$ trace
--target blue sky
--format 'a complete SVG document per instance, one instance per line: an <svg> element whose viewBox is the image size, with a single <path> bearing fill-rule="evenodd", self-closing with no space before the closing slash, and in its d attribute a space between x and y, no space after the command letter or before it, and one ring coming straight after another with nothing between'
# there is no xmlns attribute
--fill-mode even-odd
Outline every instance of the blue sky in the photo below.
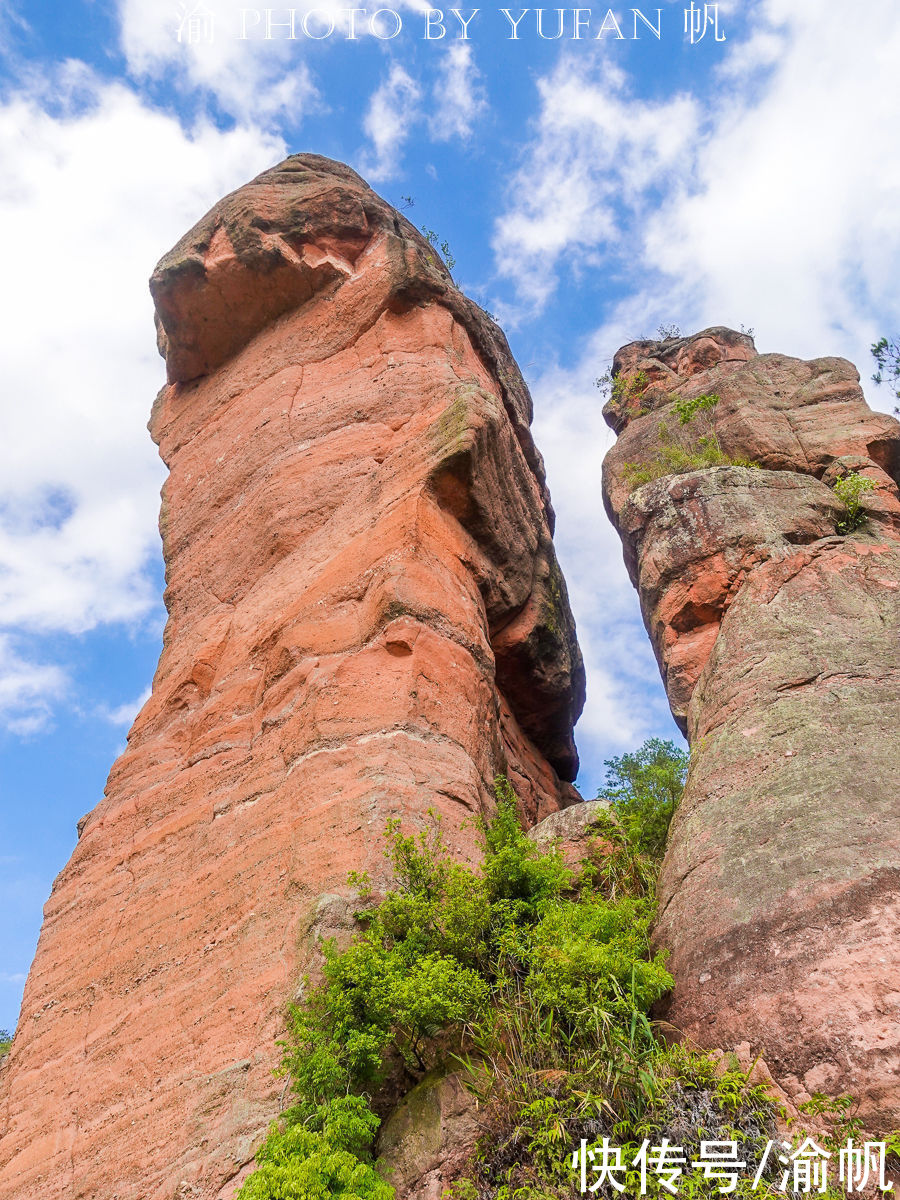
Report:
<svg viewBox="0 0 900 1200"><path fill-rule="evenodd" d="M239 37L241 4L218 0L186 13L211 22L177 34L185 6L153 0L0 1L0 216L4 227L0 476L0 942L0 1027L13 1027L50 885L74 846L76 820L95 804L156 666L163 620L156 512L163 471L144 426L162 378L146 281L157 259L218 197L291 152L311 150L346 160L390 200L450 244L458 283L500 318L536 400L535 435L546 459L558 520L557 540L588 665L589 702L578 732L584 795L594 793L607 759L654 735L675 736L637 608L600 501L599 466L610 441L593 383L619 344L673 322L687 332L716 322L755 328L758 348L800 355L845 354L870 377L869 343L900 328L900 161L895 146L900 97L900 13L895 0L849 6L817 0L733 0L718 5L719 28L692 45L684 36L684 4L662 0L659 41L621 5L612 10L625 37L618 39L602 5L583 11L582 38L574 39L574 9L565 9L562 39L538 39L534 9L525 12L515 41L500 8L480 9L464 42L449 14L446 38L423 39L426 6L411 0L394 5L403 27L394 38L345 37L347 10L328 0L307 25L316 34L335 19L335 33L318 41L303 36L299 6L293 42L278 25L265 40L265 8L249 9L246 40ZM888 409L889 397L867 386L870 403ZM546 9L544 32L555 32L557 9ZM640 9L655 25L657 7Z"/></svg>

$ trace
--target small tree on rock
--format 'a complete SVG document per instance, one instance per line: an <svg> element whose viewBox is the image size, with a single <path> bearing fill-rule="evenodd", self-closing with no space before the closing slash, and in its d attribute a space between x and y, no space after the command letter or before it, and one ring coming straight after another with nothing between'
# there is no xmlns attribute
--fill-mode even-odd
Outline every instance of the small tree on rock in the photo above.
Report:
<svg viewBox="0 0 900 1200"><path fill-rule="evenodd" d="M895 337L889 338L883 337L871 346L871 351L876 363L877 370L871 379L878 385L887 385L893 392L896 399L900 400L900 338ZM900 414L900 407L895 407L895 412Z"/></svg>

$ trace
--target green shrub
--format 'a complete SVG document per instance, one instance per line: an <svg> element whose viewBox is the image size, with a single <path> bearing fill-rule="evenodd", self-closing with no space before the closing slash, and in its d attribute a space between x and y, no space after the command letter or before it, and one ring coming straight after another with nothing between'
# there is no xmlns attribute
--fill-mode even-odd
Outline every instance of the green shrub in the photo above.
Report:
<svg viewBox="0 0 900 1200"><path fill-rule="evenodd" d="M2 1029L0 1032L0 1058L9 1052L12 1044L13 1036L8 1030Z"/></svg>
<svg viewBox="0 0 900 1200"><path fill-rule="evenodd" d="M676 398L674 404L675 411L679 418L679 424L684 425L689 424L699 412L709 413L719 403L720 397L716 394L704 394L691 399Z"/></svg>
<svg viewBox="0 0 900 1200"><path fill-rule="evenodd" d="M639 462L626 462L623 466L623 476L631 491L655 480L674 475L721 466L735 466L758 468L759 464L750 459L729 456L722 450L709 415L719 402L719 397L713 393L686 400L679 398L674 399L674 410L678 417L679 427L693 426L691 430L683 432L680 427L674 437L665 421L658 424L659 445L646 460Z"/></svg>
<svg viewBox="0 0 900 1200"><path fill-rule="evenodd" d="M648 1013L672 985L663 957L650 947L656 875L670 818L683 788L688 757L670 742L652 739L634 753L611 759L601 794L614 808L576 873L567 868L558 849L542 850L523 834L515 795L505 779L496 782L497 810L493 819L478 823L484 859L476 870L449 859L437 817L418 837L404 836L398 822L389 823L385 837L395 879L381 902L373 905L367 876L350 877L367 905L358 915L365 929L345 950L325 944L323 979L291 1013L281 1070L289 1076L294 1099L257 1154L258 1169L244 1183L239 1200L394 1200L394 1191L378 1174L372 1156L381 1113L438 1062L460 1065L480 1102L479 1119L485 1132L449 1193L457 1200L560 1200L573 1195L572 1149L608 1137L629 1164L646 1138L656 1145L665 1137L692 1157L702 1140L736 1140L746 1159L774 1134L776 1106L744 1071L660 1038ZM697 1198L710 1196L710 1182L686 1166L678 1194ZM734 1196L780 1196L768 1183L751 1193L751 1178L741 1178ZM640 1195L637 1168L628 1167L625 1196ZM668 1196L651 1174L649 1196Z"/></svg>
<svg viewBox="0 0 900 1200"><path fill-rule="evenodd" d="M651 857L660 858L664 850L669 824L685 784L689 761L688 753L677 748L673 741L651 738L638 751L606 760L606 779L596 798L608 800L614 806L619 824L624 828L629 842Z"/></svg>
<svg viewBox="0 0 900 1200"><path fill-rule="evenodd" d="M630 374L622 373L613 374L611 369L594 380L594 385L600 390L604 401L612 401L615 405L623 404L627 405L638 397L650 383L649 377L645 371L640 369Z"/></svg>
<svg viewBox="0 0 900 1200"><path fill-rule="evenodd" d="M678 418L678 428L673 436L665 420L658 424L659 445L646 460L639 462L626 462L623 466L623 476L631 491L660 478L721 466L735 466L758 468L759 464L750 459L729 456L722 449L712 423L710 415L720 401L718 394L710 393L687 399L672 396L674 411ZM687 426L693 426L689 431L682 429Z"/></svg>
<svg viewBox="0 0 900 1200"><path fill-rule="evenodd" d="M649 893L611 895L601 872L588 868L576 878L556 849L541 850L525 834L518 819L516 796L502 777L496 784L497 807L494 819L478 823L484 859L476 870L451 861L445 850L437 817L417 838L403 835L397 822L389 823L386 838L395 881L381 902L359 913L365 931L341 952L333 942L324 944L323 981L292 1009L281 1069L290 1079L294 1102L272 1130L258 1157L260 1166L242 1187L241 1200L358 1196L384 1200L393 1194L374 1175L372 1152L383 1088L396 1086L398 1070L410 1085L448 1055L464 1061L474 1052L514 1059L512 1028L526 1010L535 1026L519 1032L540 1060L576 1052L596 1057L598 1048L627 1043L653 1003L672 986L661 954L650 951L649 930L654 910ZM351 876L365 900L371 885L364 875ZM534 1027L543 1032L534 1045Z"/></svg>
<svg viewBox="0 0 900 1200"><path fill-rule="evenodd" d="M274 1129L256 1155L258 1167L244 1184L239 1194L241 1200L330 1200L333 1196L345 1200L393 1200L394 1190L379 1177L370 1163L363 1161L352 1152L340 1146L340 1133L333 1138L326 1133L311 1130L298 1122L281 1129Z"/></svg>
<svg viewBox="0 0 900 1200"><path fill-rule="evenodd" d="M426 240L433 249L437 251L439 246L441 255L449 273L451 274L456 264L456 260L451 251L449 244L447 240L439 240L438 234L433 230L423 225L421 230Z"/></svg>
<svg viewBox="0 0 900 1200"><path fill-rule="evenodd" d="M876 485L874 480L851 471L835 482L833 490L845 507L845 515L835 523L835 529L840 534L846 534L856 531L864 525L867 519L860 500L863 495L874 490Z"/></svg>

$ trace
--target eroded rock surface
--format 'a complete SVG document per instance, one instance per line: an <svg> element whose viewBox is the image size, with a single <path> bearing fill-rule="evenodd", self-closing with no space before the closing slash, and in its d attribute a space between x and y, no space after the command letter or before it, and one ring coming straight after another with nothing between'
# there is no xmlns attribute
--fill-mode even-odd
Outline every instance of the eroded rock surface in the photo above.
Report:
<svg viewBox="0 0 900 1200"><path fill-rule="evenodd" d="M900 684L900 423L867 407L853 365L834 357L805 362L779 355L758 355L748 336L713 328L692 338L630 344L617 354L614 370L637 383L618 387L606 415L620 437L604 463L604 502L618 529L675 716L686 730L692 753L687 789L673 822L661 880L660 944L670 947L676 987L668 1019L707 1048L749 1042L793 1092L853 1092L871 1126L895 1127L900 1113L900 747L897 737ZM660 426L677 427L675 400L718 395L706 418L725 455L757 461L759 467L723 466L660 478L631 490L627 463L647 462L659 446ZM835 534L845 510L829 485L850 469L873 479L876 489L863 496L867 522L853 534Z"/></svg>
<svg viewBox="0 0 900 1200"><path fill-rule="evenodd" d="M378 1171L404 1200L441 1200L447 1189L466 1167L484 1127L476 1098L466 1086L466 1072L438 1068L430 1072L405 1096L381 1128L378 1140ZM483 1081L473 1076L473 1083L483 1086Z"/></svg>
<svg viewBox="0 0 900 1200"><path fill-rule="evenodd" d="M429 243L346 167L315 156L295 156L220 202L163 260L151 280L169 381L154 405L150 429L169 468L160 521L166 564L168 622L152 692L50 898L11 1059L2 1076L0 1196L13 1200L149 1200L226 1195L279 1107L283 1083L272 1078L285 1004L299 985L317 935L347 928L347 870L384 871L382 832L389 816L420 828L430 807L442 814L448 845L462 858L475 850L469 816L491 806L493 776L508 774L532 822L577 799L572 728L583 701L583 668L551 537L553 521L542 465L530 435L531 401L499 328L457 290Z"/></svg>
<svg viewBox="0 0 900 1200"><path fill-rule="evenodd" d="M527 836L542 852L557 847L566 866L577 874L582 862L591 849L607 853L612 846L604 836L605 827L610 820L615 820L610 801L597 799L574 805L550 814L529 830Z"/></svg>

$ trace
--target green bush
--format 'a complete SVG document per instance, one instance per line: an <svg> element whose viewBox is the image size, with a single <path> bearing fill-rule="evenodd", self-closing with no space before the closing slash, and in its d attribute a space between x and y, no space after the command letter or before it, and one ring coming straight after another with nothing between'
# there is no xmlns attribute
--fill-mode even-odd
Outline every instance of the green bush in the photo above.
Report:
<svg viewBox="0 0 900 1200"><path fill-rule="evenodd" d="M680 427L674 436L664 420L658 424L659 444L647 460L639 462L626 462L623 466L623 476L631 492L652 481L674 475L721 466L735 466L758 468L759 464L749 459L729 456L722 449L709 416L721 399L715 394L705 394L691 399L674 398L674 410L678 418L679 427L693 426L691 430L682 432Z"/></svg>
<svg viewBox="0 0 900 1200"><path fill-rule="evenodd" d="M675 411L679 418L679 424L684 425L689 424L699 412L709 413L719 403L720 397L716 394L705 394L691 399L676 398L674 404Z"/></svg>
<svg viewBox="0 0 900 1200"><path fill-rule="evenodd" d="M496 816L479 824L484 861L475 870L448 859L437 818L419 837L404 836L397 822L389 823L386 836L395 882L381 902L359 913L365 931L341 952L332 942L324 945L323 981L290 1014L290 1031L283 1047L282 1071L290 1076L294 1099L258 1154L259 1167L240 1191L241 1200L336 1196L385 1197L371 1163L383 1087L396 1087L398 1071L410 1086L441 1059L465 1059L475 1051L507 1055L509 1023L526 1008L549 1039L540 1055L577 1047L590 1054L626 1033L672 985L661 954L652 954L648 940L654 905L648 894L609 896L602 872L585 870L577 880L555 848L543 852L525 836L518 819L516 798L505 779L498 779ZM351 876L365 900L371 885L364 875Z"/></svg>
<svg viewBox="0 0 900 1200"><path fill-rule="evenodd" d="M737 1066L662 1040L648 1014L672 984L662 954L652 952L648 935L655 911L655 881L669 822L684 785L688 757L671 743L653 738L637 751L610 760L601 794L613 807L577 871L568 870L558 849L540 850L520 828L515 795L504 778L496 781L497 814L479 825L484 860L476 870L452 861L445 850L437 817L415 838L389 822L385 838L395 880L381 901L373 904L367 876L350 876L363 898L362 932L343 952L326 943L322 982L291 1012L281 1071L289 1076L294 1099L257 1154L258 1169L245 1181L238 1200L394 1200L394 1189L380 1177L372 1157L380 1116L433 1065L464 1066L467 1084L480 1100L479 1120L485 1131L448 1194L458 1200L564 1200L576 1191L571 1152L584 1140L592 1147L607 1136L630 1165L645 1139L657 1146L664 1137L694 1158L701 1140L734 1140L749 1162L775 1134L776 1104ZM680 1196L703 1200L719 1190L688 1164L678 1182ZM735 1197L782 1196L769 1178L753 1192L752 1176L739 1178ZM639 1171L628 1165L624 1196L640 1196ZM667 1197L659 1176L650 1174L648 1196ZM833 1110L849 1129L847 1106L842 1098ZM825 1097L816 1112L832 1112Z"/></svg>
<svg viewBox="0 0 900 1200"><path fill-rule="evenodd" d="M295 1123L272 1131L256 1156L258 1167L245 1183L239 1194L241 1200L329 1200L335 1196L345 1200L393 1200L394 1190L379 1177L370 1163L363 1161L353 1152L341 1147L341 1131L331 1135ZM378 1119L371 1115L376 1128ZM369 1140L375 1131L373 1127L369 1134Z"/></svg>
<svg viewBox="0 0 900 1200"><path fill-rule="evenodd" d="M860 500L863 495L874 490L876 485L873 479L859 475L857 472L850 472L835 482L833 490L845 507L845 515L835 523L836 533L846 534L856 531L864 525L867 519Z"/></svg>
<svg viewBox="0 0 900 1200"><path fill-rule="evenodd" d="M8 1030L2 1029L0 1032L0 1057L6 1055L9 1051L12 1044L13 1036Z"/></svg>
<svg viewBox="0 0 900 1200"><path fill-rule="evenodd" d="M659 858L664 851L669 824L685 784L689 761L688 753L677 748L672 741L653 738L645 742L638 751L606 761L606 779L596 798L610 801L614 807L619 824L625 829L628 841L650 857Z"/></svg>
<svg viewBox="0 0 900 1200"><path fill-rule="evenodd" d="M614 374L610 368L601 376L594 380L594 384L600 391L604 401L611 401L616 404L623 404L627 405L641 394L649 384L649 377L645 371L640 369L630 374L620 373Z"/></svg>

